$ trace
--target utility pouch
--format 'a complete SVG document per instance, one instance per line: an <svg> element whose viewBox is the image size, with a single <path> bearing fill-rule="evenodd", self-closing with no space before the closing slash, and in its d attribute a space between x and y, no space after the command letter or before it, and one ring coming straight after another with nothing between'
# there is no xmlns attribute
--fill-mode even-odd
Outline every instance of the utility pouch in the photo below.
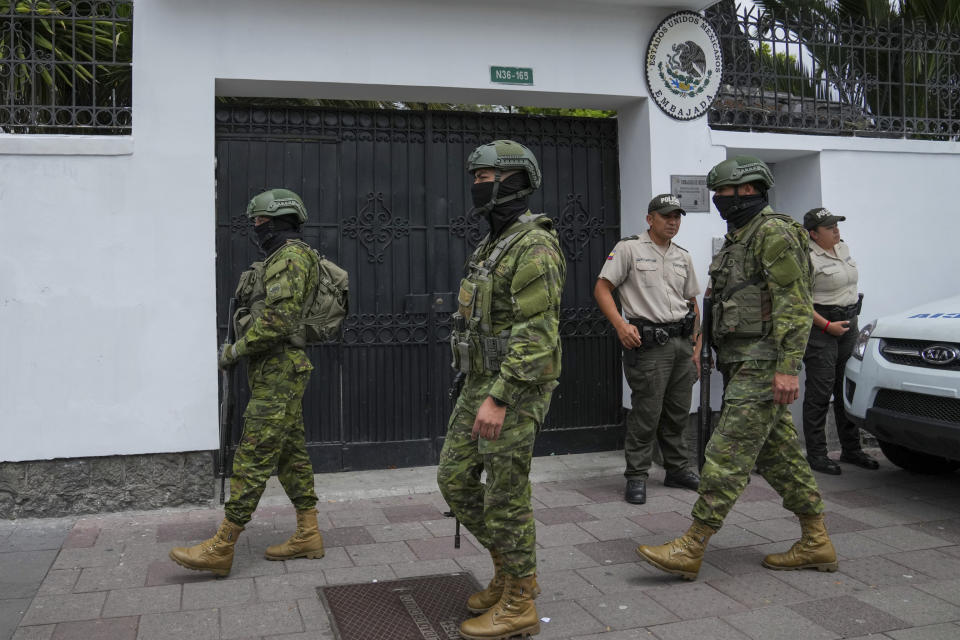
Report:
<svg viewBox="0 0 960 640"><path fill-rule="evenodd" d="M473 315L474 304L477 290L477 284L464 278L461 283L458 295L458 310L461 317L467 322Z"/></svg>
<svg viewBox="0 0 960 640"><path fill-rule="evenodd" d="M696 313L693 306L689 305L687 313L682 320L681 337L689 337L693 335L695 329Z"/></svg>

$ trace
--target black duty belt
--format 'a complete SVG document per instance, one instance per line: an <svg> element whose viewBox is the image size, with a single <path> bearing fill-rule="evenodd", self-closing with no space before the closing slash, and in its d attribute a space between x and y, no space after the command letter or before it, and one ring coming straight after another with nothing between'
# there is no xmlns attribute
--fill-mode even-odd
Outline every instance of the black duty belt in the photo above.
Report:
<svg viewBox="0 0 960 640"><path fill-rule="evenodd" d="M640 334L641 341L645 344L655 343L661 345L666 344L671 337L686 337L690 335L690 332L685 332L685 323L681 321L673 323L652 323L640 318L629 318L628 322L637 327Z"/></svg>
<svg viewBox="0 0 960 640"><path fill-rule="evenodd" d="M840 305L827 305L813 304L814 310L828 321L833 322L849 320L859 315L862 306L863 294L859 294L858 301L853 304L844 306Z"/></svg>

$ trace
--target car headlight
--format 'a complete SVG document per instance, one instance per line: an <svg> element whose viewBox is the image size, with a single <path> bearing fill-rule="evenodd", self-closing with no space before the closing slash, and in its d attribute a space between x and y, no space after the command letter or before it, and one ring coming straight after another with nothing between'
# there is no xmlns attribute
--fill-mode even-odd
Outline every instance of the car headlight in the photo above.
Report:
<svg viewBox="0 0 960 640"><path fill-rule="evenodd" d="M869 339L876 326L876 319L863 327L860 331L854 346L852 355L859 360L863 360L868 342Z"/></svg>

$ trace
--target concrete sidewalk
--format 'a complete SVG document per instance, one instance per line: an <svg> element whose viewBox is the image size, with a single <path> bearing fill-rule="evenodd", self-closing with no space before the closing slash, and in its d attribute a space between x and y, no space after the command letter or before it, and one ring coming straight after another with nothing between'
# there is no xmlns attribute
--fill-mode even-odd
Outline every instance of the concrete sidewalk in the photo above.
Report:
<svg viewBox="0 0 960 640"><path fill-rule="evenodd" d="M712 539L699 580L690 584L638 562L633 550L638 543L661 543L685 530L696 493L661 486L662 469L650 479L646 506L623 503L622 451L534 459L540 596L536 606L544 621L538 638L700 640L875 638L926 640L960 638L960 474L936 477L912 476L883 461L880 471L870 472L843 464L843 476L816 475L828 502L828 527L841 559L839 573L767 571L759 563L764 554L789 548L800 528L767 484L756 475L719 534ZM166 558L171 546L190 544L212 535L223 513L219 508L141 512L49 520L0 521L0 639L121 640L248 638L323 639L334 637L315 590L317 586L469 570L484 584L492 573L489 560L468 534L460 550L453 549L453 520L442 516L447 507L435 489L435 468L317 475L320 517L328 552L324 560L264 561L263 548L287 538L295 523L293 510L274 483L239 541L232 575L222 580L180 568Z"/></svg>

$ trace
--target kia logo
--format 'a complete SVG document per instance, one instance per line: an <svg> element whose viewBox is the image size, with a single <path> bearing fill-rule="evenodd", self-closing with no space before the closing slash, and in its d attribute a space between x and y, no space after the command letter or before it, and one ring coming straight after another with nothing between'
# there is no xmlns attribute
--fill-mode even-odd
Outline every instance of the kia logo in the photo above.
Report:
<svg viewBox="0 0 960 640"><path fill-rule="evenodd" d="M946 365L958 360L960 360L960 350L948 345L931 345L921 351L921 357L925 362L936 365Z"/></svg>

